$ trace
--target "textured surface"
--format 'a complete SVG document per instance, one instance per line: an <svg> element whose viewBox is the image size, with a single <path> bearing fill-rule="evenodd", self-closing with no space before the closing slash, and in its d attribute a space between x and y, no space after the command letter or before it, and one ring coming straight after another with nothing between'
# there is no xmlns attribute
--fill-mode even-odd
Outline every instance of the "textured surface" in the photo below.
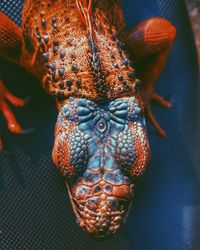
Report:
<svg viewBox="0 0 200 250"><path fill-rule="evenodd" d="M76 1L66 0L56 1L52 3L32 0L26 3L23 12L23 48L21 59L25 68L31 68L37 77L40 76L41 82L47 91L52 95L59 99L69 98L71 96L78 98L86 98L92 100L104 102L112 99L136 94L135 87L138 80L134 76L134 70L130 65L130 61L124 50L124 44L118 40L116 35L119 31L119 27L114 22L114 18L109 16L111 16L112 10L118 19L121 17L114 11L110 8L117 8L115 2L106 8L104 2L92 1L92 11L87 22L92 22L91 29L88 23L86 26L80 17L80 12L77 7ZM121 82L118 78L119 74L122 78ZM131 74L131 78L128 74Z"/></svg>
<svg viewBox="0 0 200 250"><path fill-rule="evenodd" d="M52 2L32 0L24 3L22 14L22 46L20 62L23 67L34 73L47 92L55 97L59 112L55 133L55 143L53 153L54 164L61 170L66 179L73 208L80 226L87 232L97 237L104 237L117 232L123 224L129 210L138 177L142 176L149 160L149 148L146 135L143 106L138 86L140 82L137 78L130 57L125 49L125 43L121 41L117 34L124 24L117 1L90 1L92 7L87 6L87 1L61 0ZM93 200L86 191L91 191L91 187L100 188L109 183L110 191L109 195L103 189L97 198L93 192ZM153 40L154 28L153 21L147 33L148 40ZM158 48L163 41L165 47L165 40L162 35L160 40L155 44ZM129 160L130 152L135 155ZM154 26L162 26L162 22ZM167 26L163 26L164 34ZM123 141L118 140L121 135ZM154 77L149 74L149 79ZM167 27L172 24L168 23Z"/></svg>
<svg viewBox="0 0 200 250"><path fill-rule="evenodd" d="M96 242L89 239L77 229L65 191L62 181L53 167L50 158L52 142L46 143L52 134L55 121L55 112L52 116L53 106L46 97L37 94L34 87L35 98L34 109L32 106L32 112L25 110L24 124L30 126L31 121L41 120L37 131L32 138L16 138L13 144L13 136L4 133L8 141L7 147L16 153L11 159L1 155L1 197L5 203L1 203L2 218L1 242L4 249L18 248L23 249L72 249L76 248L83 249L128 249L131 243L130 249L181 249L184 241L183 237L187 238L187 242L195 239L190 237L192 228L186 230L186 234L182 234L182 216L184 204L199 203L196 192L198 183L193 167L198 159L198 155L194 158L196 145L190 150L190 140L194 142L197 135L193 131L197 131L196 122L197 113L194 93L198 92L196 88L197 80L196 61L190 60L195 57L191 37L185 36L181 28L184 21L184 27L190 33L190 28L185 17L182 2L172 3L173 7L160 0L157 5L151 1L135 2L132 7L136 12L134 18L136 23L153 15L163 15L172 19L178 27L180 37L174 50L174 58L181 67L180 71L176 68L177 74L170 78L170 84L163 85L170 74L174 68L171 61L162 78L163 93L173 93L175 100L175 109L161 119L164 124L173 117L173 122L167 124L169 137L166 142L161 142L159 138L153 137L153 153L152 168L148 173L145 180L146 184L137 195L137 204L127 227L128 241L124 239L123 233L105 242ZM18 78L19 82L23 80L22 89L30 81L30 77L15 73L14 78ZM19 84L17 88L12 86L16 94L25 96L27 92L18 89ZM38 112L40 105L46 99L46 105ZM14 68L4 64L5 69L14 71ZM133 25L130 13L129 22L129 28ZM7 76L8 84L13 79ZM190 102L185 103L186 97ZM181 88L182 94L178 96ZM195 235L195 230L192 234Z"/></svg>
<svg viewBox="0 0 200 250"><path fill-rule="evenodd" d="M136 179L142 176L146 169L149 158L149 147L144 127L144 119L142 110L140 109L138 100L134 97L128 98L121 98L99 105L90 100L82 99L75 99L72 96L59 112L53 154L54 161L65 177L70 195L71 201L80 226L86 231L94 236L103 237L116 233L127 217L132 201L135 190Z"/></svg>

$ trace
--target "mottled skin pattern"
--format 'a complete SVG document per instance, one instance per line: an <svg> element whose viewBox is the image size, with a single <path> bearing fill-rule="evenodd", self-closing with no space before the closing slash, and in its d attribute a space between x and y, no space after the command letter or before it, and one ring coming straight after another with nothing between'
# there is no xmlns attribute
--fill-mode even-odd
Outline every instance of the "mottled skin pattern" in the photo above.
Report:
<svg viewBox="0 0 200 250"><path fill-rule="evenodd" d="M135 187L133 180L141 176L146 168L149 156L149 148L144 129L144 117L138 101L134 96L130 98L120 98L100 105L90 100L70 98L68 103L64 105L59 114L56 130L56 137L53 155L54 161L66 178L69 192L77 218L80 224L88 232L100 236L104 236L116 232L126 217L129 208L131 204Z"/></svg>
<svg viewBox="0 0 200 250"><path fill-rule="evenodd" d="M164 67L169 51L175 37L175 29L168 21L159 18L151 19L139 25L123 38L119 31L125 26L119 1L98 1L74 0L40 1L25 1L22 16L22 29L17 28L2 12L0 24L0 55L20 65L37 77L46 91L55 98L59 113L55 131L55 142L53 152L53 158L54 162L65 178L74 211L81 227L90 234L97 237L104 237L114 234L125 221L132 202L137 180L143 175L150 157L149 146L146 134L144 111L147 110L147 114L160 134L164 136L164 132L160 127L153 115L149 103L151 99L166 107L170 107L170 103L155 93L153 85ZM11 95L0 81L0 89L2 93L0 97L0 109L7 121L9 130L18 134L22 130L8 106L7 102L20 106L24 105L23 101ZM145 84L141 93L141 83L137 78L132 62L138 67L138 76ZM127 50L132 54L128 55ZM0 139L0 148L2 144Z"/></svg>

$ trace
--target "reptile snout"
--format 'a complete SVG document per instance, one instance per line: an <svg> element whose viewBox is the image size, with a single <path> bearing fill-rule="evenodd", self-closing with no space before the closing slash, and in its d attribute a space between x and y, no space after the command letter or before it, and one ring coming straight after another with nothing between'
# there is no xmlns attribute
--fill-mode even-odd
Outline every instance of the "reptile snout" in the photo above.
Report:
<svg viewBox="0 0 200 250"><path fill-rule="evenodd" d="M71 98L61 109L58 117L55 134L55 141L53 153L53 160L66 179L67 186L74 211L78 222L83 229L90 234L99 237L105 237L113 234L118 231L126 218L133 199L133 195L135 190L135 180L143 174L146 168L149 158L149 148L145 130L145 126L140 105L135 97L117 99L104 104L99 104L89 100Z"/></svg>
<svg viewBox="0 0 200 250"><path fill-rule="evenodd" d="M86 232L96 237L107 237L115 233L120 229L122 224L124 224L127 214L132 202L133 194L134 190L134 186L128 179L124 178L124 184L117 186L103 180L104 179L92 186L88 183L81 180L73 187L70 190L70 195L75 213L79 224Z"/></svg>

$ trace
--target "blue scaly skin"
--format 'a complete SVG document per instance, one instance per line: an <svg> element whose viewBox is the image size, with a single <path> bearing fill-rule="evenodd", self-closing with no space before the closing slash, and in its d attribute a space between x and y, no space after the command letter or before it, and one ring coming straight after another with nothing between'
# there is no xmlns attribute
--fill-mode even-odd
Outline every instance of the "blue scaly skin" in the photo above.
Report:
<svg viewBox="0 0 200 250"><path fill-rule="evenodd" d="M137 179L142 175L146 168L149 158L149 149L143 116L144 108L147 115L160 135L164 136L165 132L159 125L151 109L150 102L153 101L167 108L171 107L171 103L167 101L156 93L154 85L164 67L171 47L175 39L176 29L170 22L161 18L151 18L139 24L129 32L122 32L125 25L120 1L94 0L57 0L53 1L41 0L24 1L22 13L22 28L17 27L5 14L0 13L0 55L8 60L21 66L35 76L46 91L55 98L59 114L55 132L55 143L53 153L53 159L56 165L65 177L72 203L78 222L85 231L97 237L104 237L115 233L126 218L133 196ZM16 106L24 106L24 101L11 95L1 81L0 88L0 111L4 116L11 132L22 133L21 127L7 104L9 102ZM140 80L144 83L140 92ZM0 150L2 145L0 137Z"/></svg>
<svg viewBox="0 0 200 250"><path fill-rule="evenodd" d="M82 228L93 235L100 237L104 237L113 234L118 230L125 220L128 212L131 205L137 178L141 176L145 170L149 159L149 147L145 131L145 121L143 115L143 111L138 100L134 97L128 98L120 98L103 104L99 104L87 99L79 99L71 98L61 109L57 120L55 146L53 152L54 161L66 179L67 186L69 191L72 204L79 223Z"/></svg>

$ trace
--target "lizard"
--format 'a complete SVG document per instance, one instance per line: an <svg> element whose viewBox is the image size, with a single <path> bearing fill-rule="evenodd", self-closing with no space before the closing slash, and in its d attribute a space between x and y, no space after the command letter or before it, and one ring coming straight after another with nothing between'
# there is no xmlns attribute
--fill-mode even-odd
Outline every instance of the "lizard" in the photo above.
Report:
<svg viewBox="0 0 200 250"><path fill-rule="evenodd" d="M176 28L166 19L155 17L142 22L128 32L124 31L125 24L121 1L89 0L30 0L24 2L22 13L22 28L18 27L12 20L2 12L0 12L0 56L22 67L35 76L47 93L54 97L58 114L55 130L55 138L52 156L53 161L64 177L71 202L77 221L82 229L92 236L102 238L115 234L125 222L132 203L138 181L142 176L147 168L150 157L150 151L145 120L145 113L153 124L160 135L165 137L165 131L161 128L152 111L151 106L152 101L156 102L166 108L172 107L171 103L158 94L155 89L155 83L163 69L176 36ZM9 103L20 107L25 105L25 101L11 94L1 79L0 84L0 110L7 121L8 129L12 132L20 134L23 130L9 107ZM3 145L1 140L1 149Z"/></svg>

